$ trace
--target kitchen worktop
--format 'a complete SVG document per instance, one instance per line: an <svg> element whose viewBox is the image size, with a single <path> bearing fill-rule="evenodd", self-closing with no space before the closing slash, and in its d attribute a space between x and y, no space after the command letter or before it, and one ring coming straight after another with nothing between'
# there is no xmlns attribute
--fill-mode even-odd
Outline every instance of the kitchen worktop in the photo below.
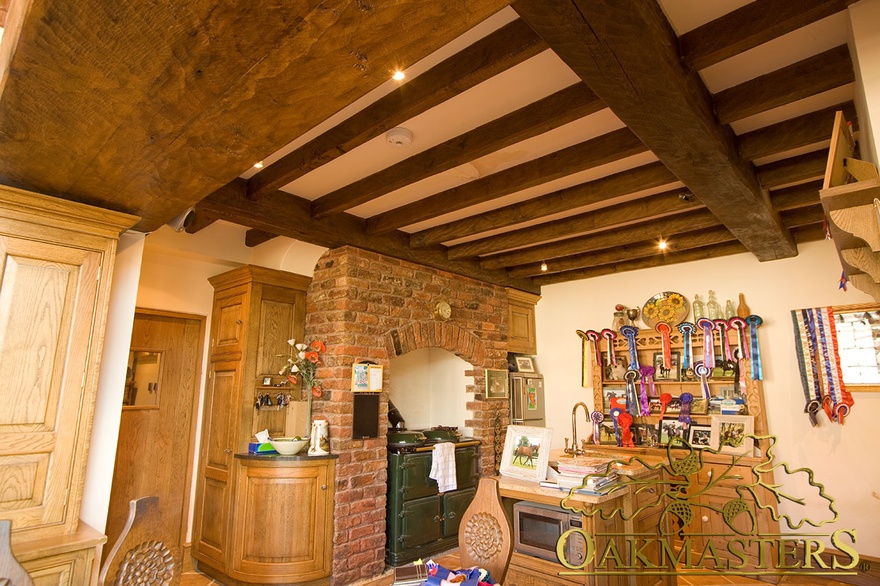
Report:
<svg viewBox="0 0 880 586"><path fill-rule="evenodd" d="M277 453L263 454L254 454L241 452L233 455L237 459L267 462L289 462L306 461L338 458L338 454L331 454L310 456L306 453L302 453L294 455L282 455Z"/></svg>

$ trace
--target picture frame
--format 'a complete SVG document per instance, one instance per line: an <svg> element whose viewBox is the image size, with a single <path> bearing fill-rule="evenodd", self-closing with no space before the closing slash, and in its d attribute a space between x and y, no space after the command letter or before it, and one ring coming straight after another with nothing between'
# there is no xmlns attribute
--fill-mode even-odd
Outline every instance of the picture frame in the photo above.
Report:
<svg viewBox="0 0 880 586"><path fill-rule="evenodd" d="M535 427L510 425L507 429L500 468L501 475L535 482L539 482L546 479L552 436L552 429L544 427Z"/></svg>
<svg viewBox="0 0 880 586"><path fill-rule="evenodd" d="M738 455L752 455L754 447L754 440L752 435L754 431L754 417L746 415L714 415L711 421L711 442L712 448L723 453Z"/></svg>
<svg viewBox="0 0 880 586"><path fill-rule="evenodd" d="M603 405L603 413L610 413L610 409L616 406L612 404L612 399L617 399L625 409L625 395L626 391L625 387L619 386L602 387Z"/></svg>
<svg viewBox="0 0 880 586"><path fill-rule="evenodd" d="M490 400L507 399L509 396L509 375L508 371L499 369L486 369L485 374L485 397Z"/></svg>
<svg viewBox="0 0 880 586"><path fill-rule="evenodd" d="M683 441L687 440L687 425L677 419L667 418L658 421L658 431L659 445L664 446L668 445L673 438L677 438ZM684 443L680 444L676 443L677 446L684 447Z"/></svg>
<svg viewBox="0 0 880 586"><path fill-rule="evenodd" d="M678 381L680 378L681 353L677 352L671 352L671 369L666 369L664 365L664 357L662 352L656 352L653 356L653 365L655 369L654 380L661 381Z"/></svg>
<svg viewBox="0 0 880 586"><path fill-rule="evenodd" d="M535 372L535 368L533 359L529 356L524 356L516 355L515 358L515 364L518 372L533 373Z"/></svg>
<svg viewBox="0 0 880 586"><path fill-rule="evenodd" d="M703 449L711 447L711 425L691 424L688 430L688 444L695 449Z"/></svg>
<svg viewBox="0 0 880 586"><path fill-rule="evenodd" d="M671 401L669 402L665 411L665 414L679 414L681 407L681 402L679 397L672 397ZM649 397L649 409L650 415L659 416L661 407L659 398L653 397Z"/></svg>
<svg viewBox="0 0 880 586"><path fill-rule="evenodd" d="M264 376L262 380L262 386L272 386L272 377L270 376Z"/></svg>
<svg viewBox="0 0 880 586"><path fill-rule="evenodd" d="M656 425L648 423L639 423L632 426L635 437L634 442L639 445L649 447L655 447L659 442L658 429Z"/></svg>
<svg viewBox="0 0 880 586"><path fill-rule="evenodd" d="M369 362L361 362L352 364L352 392L358 393L373 392L381 392L383 385L383 367Z"/></svg>
<svg viewBox="0 0 880 586"><path fill-rule="evenodd" d="M614 424L611 416L606 413L604 420L599 424L600 432L600 445L608 445L619 446L618 441L615 433Z"/></svg>
<svg viewBox="0 0 880 586"><path fill-rule="evenodd" d="M692 402L691 407L691 414L696 415L704 415L708 414L709 406L709 400L705 398L699 397L695 397Z"/></svg>
<svg viewBox="0 0 880 586"><path fill-rule="evenodd" d="M603 379L607 381L623 381L625 372L628 368L628 357L624 354L616 354L616 359L617 365L610 364L608 357L607 352L602 352L602 359L603 363L601 367L603 370Z"/></svg>

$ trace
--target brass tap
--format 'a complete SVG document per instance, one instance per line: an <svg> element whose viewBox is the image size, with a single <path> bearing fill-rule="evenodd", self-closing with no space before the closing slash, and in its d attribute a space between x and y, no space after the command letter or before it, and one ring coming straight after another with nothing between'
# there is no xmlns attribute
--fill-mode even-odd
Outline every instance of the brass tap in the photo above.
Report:
<svg viewBox="0 0 880 586"><path fill-rule="evenodd" d="M576 416L577 409L579 406L583 407L587 419L589 422L589 409L584 402L577 402L572 409L571 421L572 425L572 446L568 448L568 438L565 438L565 447L564 452L573 455L575 457L586 453L584 449L579 446L577 437Z"/></svg>

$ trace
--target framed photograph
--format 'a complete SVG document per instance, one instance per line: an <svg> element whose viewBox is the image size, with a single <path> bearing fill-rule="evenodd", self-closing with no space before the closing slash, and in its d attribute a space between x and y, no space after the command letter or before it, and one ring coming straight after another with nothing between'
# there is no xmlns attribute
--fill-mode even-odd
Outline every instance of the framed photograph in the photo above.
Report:
<svg viewBox="0 0 880 586"><path fill-rule="evenodd" d="M271 386L272 384L272 380L271 376L264 376L262 380L262 386Z"/></svg>
<svg viewBox="0 0 880 586"><path fill-rule="evenodd" d="M711 426L707 425L691 424L688 431L688 442L691 447L695 449L702 449L711 447Z"/></svg>
<svg viewBox="0 0 880 586"><path fill-rule="evenodd" d="M671 368L667 369L664 364L663 352L656 352L653 356L653 365L655 369L654 380L679 380L680 374L681 354L678 352L671 352Z"/></svg>
<svg viewBox="0 0 880 586"><path fill-rule="evenodd" d="M531 427L510 425L507 429L500 469L502 475L536 482L545 481L552 437L552 429L543 427Z"/></svg>
<svg viewBox="0 0 880 586"><path fill-rule="evenodd" d="M518 372L533 373L535 372L535 367L531 356L515 356L515 361L516 367Z"/></svg>
<svg viewBox="0 0 880 586"><path fill-rule="evenodd" d="M618 444L617 438L615 433L613 421L611 419L610 415L606 414L605 419L599 424L600 430L600 445L612 445L617 446Z"/></svg>
<svg viewBox="0 0 880 586"><path fill-rule="evenodd" d="M632 426L633 431L635 436L634 441L636 444L648 447L655 447L659 442L657 425L645 423L639 423Z"/></svg>
<svg viewBox="0 0 880 586"><path fill-rule="evenodd" d="M711 442L712 448L724 453L739 455L751 455L754 447L754 440L751 436L754 432L754 416L732 415L717 415L712 417L711 426Z"/></svg>
<svg viewBox="0 0 880 586"><path fill-rule="evenodd" d="M665 414L679 414L681 407L681 402L679 397L672 397L671 401L667 405ZM649 397L649 407L650 415L660 416L661 406L659 398Z"/></svg>
<svg viewBox="0 0 880 586"><path fill-rule="evenodd" d="M680 374L680 380L683 382L696 382L700 380L694 371L694 367L690 367L686 369L681 369Z"/></svg>
<svg viewBox="0 0 880 586"><path fill-rule="evenodd" d="M705 398L694 398L692 402L691 413L695 415L707 415L709 408L709 400Z"/></svg>
<svg viewBox="0 0 880 586"><path fill-rule="evenodd" d="M628 359L626 355L622 354L616 354L616 365L610 363L606 352L602 352L604 380L609 381L615 380L624 381L624 375L628 367Z"/></svg>
<svg viewBox="0 0 880 586"><path fill-rule="evenodd" d="M508 371L497 369L486 369L486 387L485 391L487 399L506 399L509 395L509 376Z"/></svg>
<svg viewBox="0 0 880 586"><path fill-rule="evenodd" d="M677 419L663 419L658 423L659 431L659 444L664 446L668 445L675 437L685 442L687 438L687 431L685 423L682 422ZM684 444L679 444L675 444L684 447Z"/></svg>
<svg viewBox="0 0 880 586"><path fill-rule="evenodd" d="M602 387L603 401L603 413L609 413L612 408L616 406L621 406L624 410L626 405L625 394L626 391L624 387Z"/></svg>

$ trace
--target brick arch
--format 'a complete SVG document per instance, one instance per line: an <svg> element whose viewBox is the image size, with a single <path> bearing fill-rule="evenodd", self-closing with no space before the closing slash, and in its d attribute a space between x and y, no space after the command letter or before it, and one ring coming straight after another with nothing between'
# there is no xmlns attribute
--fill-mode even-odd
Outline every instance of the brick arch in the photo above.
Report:
<svg viewBox="0 0 880 586"><path fill-rule="evenodd" d="M389 358L403 355L416 350L435 347L447 350L469 363L476 368L481 369L485 368L485 349L482 342L477 336L453 323L430 321L414 321L395 328L390 329L384 336L386 353Z"/></svg>

